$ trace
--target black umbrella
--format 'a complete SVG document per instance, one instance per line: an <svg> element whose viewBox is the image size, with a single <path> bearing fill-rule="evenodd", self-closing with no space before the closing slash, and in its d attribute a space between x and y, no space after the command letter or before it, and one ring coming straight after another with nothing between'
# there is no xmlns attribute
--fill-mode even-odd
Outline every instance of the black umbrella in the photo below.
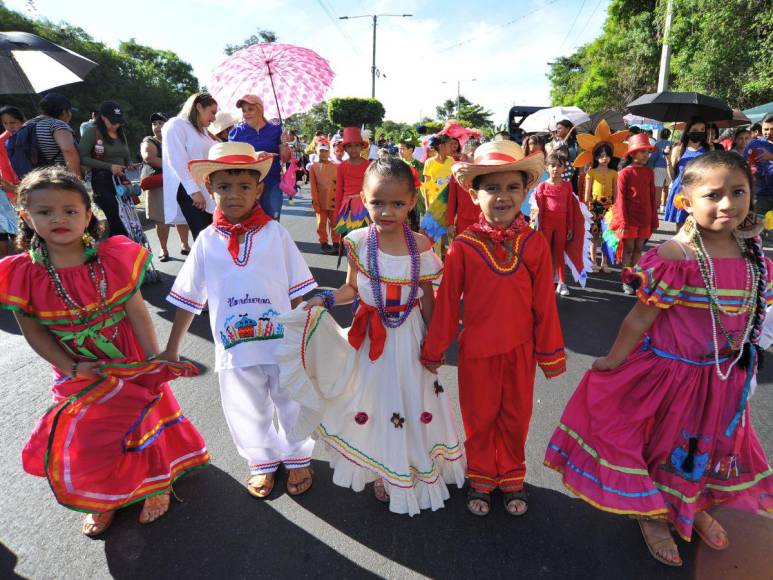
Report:
<svg viewBox="0 0 773 580"><path fill-rule="evenodd" d="M733 111L723 100L694 92L661 92L643 95L627 105L628 111L633 114L665 122L688 121L693 117L699 117L706 121L732 120Z"/></svg>
<svg viewBox="0 0 773 580"><path fill-rule="evenodd" d="M0 32L0 94L28 94L39 93L55 87L82 81L86 74L98 64L63 47L35 35L24 32Z"/></svg>
<svg viewBox="0 0 773 580"><path fill-rule="evenodd" d="M626 128L625 122L621 113L613 110L604 110L590 115L590 120L577 125L576 128L577 133L593 133L598 124L602 119L606 121L609 127L612 131L619 131Z"/></svg>

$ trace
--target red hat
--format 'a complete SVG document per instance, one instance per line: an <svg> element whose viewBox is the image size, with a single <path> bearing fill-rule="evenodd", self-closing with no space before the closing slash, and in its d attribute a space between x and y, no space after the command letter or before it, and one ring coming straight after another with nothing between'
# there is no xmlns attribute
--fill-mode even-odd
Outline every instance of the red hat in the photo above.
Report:
<svg viewBox="0 0 773 580"><path fill-rule="evenodd" d="M628 149L625 156L629 156L637 151L642 150L655 150L654 146L650 144L648 135L642 132L631 136L628 140Z"/></svg>
<svg viewBox="0 0 773 580"><path fill-rule="evenodd" d="M355 127L345 127L343 130L343 141L344 147L349 144L354 143L359 143L363 145L363 146L367 146L367 142L363 139L359 128Z"/></svg>

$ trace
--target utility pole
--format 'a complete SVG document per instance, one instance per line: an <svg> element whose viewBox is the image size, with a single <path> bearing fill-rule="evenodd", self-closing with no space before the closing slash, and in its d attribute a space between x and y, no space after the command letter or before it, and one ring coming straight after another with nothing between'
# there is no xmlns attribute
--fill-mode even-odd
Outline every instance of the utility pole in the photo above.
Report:
<svg viewBox="0 0 773 580"><path fill-rule="evenodd" d="M375 99L375 86L377 69L376 66L376 43L378 19L380 17L412 17L412 14L366 14L368 15L348 16L342 16L338 18L342 20L347 19L368 18L372 18L373 34L372 59L371 75L372 79L371 97Z"/></svg>
<svg viewBox="0 0 773 580"><path fill-rule="evenodd" d="M472 79L457 80L457 88L456 111L456 117L459 121L460 113L460 88L461 82L474 82L478 80L477 78L470 78ZM446 81L442 81L441 84L450 84Z"/></svg>
<svg viewBox="0 0 773 580"><path fill-rule="evenodd" d="M663 92L668 90L671 50L669 42L669 38L673 15L673 0L668 0L664 31L664 39L661 56L659 75L657 88L657 92Z"/></svg>

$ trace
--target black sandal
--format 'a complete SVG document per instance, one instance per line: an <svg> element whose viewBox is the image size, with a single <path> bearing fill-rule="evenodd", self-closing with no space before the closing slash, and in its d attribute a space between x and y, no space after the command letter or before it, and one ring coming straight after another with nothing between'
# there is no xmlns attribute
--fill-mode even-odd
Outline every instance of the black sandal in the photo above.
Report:
<svg viewBox="0 0 773 580"><path fill-rule="evenodd" d="M520 490L522 491L508 492L504 493L503 496L504 506L506 511L509 515L516 516L521 516L526 514L528 510L528 493L524 490ZM508 508L509 504L514 500L518 500L523 501L526 507L523 511L519 512L511 512Z"/></svg>
<svg viewBox="0 0 773 580"><path fill-rule="evenodd" d="M490 494L488 493L476 491L474 488L470 487L467 492L467 496L466 503L467 508L473 515L481 517L488 515L490 512ZM479 512L474 511L470 506L470 502L475 501L476 499L485 503L488 509L485 513Z"/></svg>

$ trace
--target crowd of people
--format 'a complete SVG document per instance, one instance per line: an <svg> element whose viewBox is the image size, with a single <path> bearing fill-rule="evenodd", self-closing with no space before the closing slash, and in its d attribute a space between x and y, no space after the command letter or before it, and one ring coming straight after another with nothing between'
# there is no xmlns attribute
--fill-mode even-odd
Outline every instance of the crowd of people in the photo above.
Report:
<svg viewBox="0 0 773 580"><path fill-rule="evenodd" d="M54 369L53 406L40 420L23 452L24 470L48 480L59 504L88 513L81 529L91 537L107 531L118 509L143 500L140 522L148 524L167 513L174 479L210 462L206 443L175 400L168 381L198 373L195 366L181 359L193 317L208 312L222 405L234 445L247 464L246 490L257 499L271 495L281 466L289 471L287 493L301 495L312 487L311 456L315 438L330 450L334 484L360 491L372 482L375 497L397 514L443 508L451 484L466 488L466 508L476 517L490 514L492 494L499 490L507 514L522 517L529 508L525 453L537 367L551 380L566 372L566 356L556 297L569 295L565 268L584 286L588 273L620 265L623 291L638 298L607 355L595 361L574 392L549 443L544 460L574 493L598 509L636 517L651 555L665 565L682 565L671 529L688 541L695 532L713 550L729 547L727 531L706 511L719 503L751 511L773 511L773 472L752 426L748 403L763 352L773 341L767 309L773 302L773 262L764 256L762 215L773 207L773 115L722 142L712 125L692 118L675 144L666 129L655 138L637 129L612 133L604 122L580 140L571 122L560 119L552 135L523 135L523 147L504 134L482 144L479 133L448 129L426 139L412 134L379 143L356 127L315 137L309 160L299 136L266 119L261 98L246 94L235 103L243 118L226 113L209 93L192 94L176 117L155 113L141 148L142 164L133 164L120 103L104 101L77 136L68 123L72 107L65 97L51 93L41 101L41 115L29 120L15 107L2 107L0 222L5 259L0 260L0 306L13 312L27 342ZM178 308L167 344L161 347L140 289L153 256L125 223L120 198L133 192L127 172L141 169L148 218L155 222L163 261L169 258L169 226L176 226L185 261L166 299ZM292 195L307 172L321 251L347 260L344 285L321 290L294 241L280 222L283 195ZM459 437L449 396L436 373L457 338L459 398L465 438ZM674 238L645 252L662 210L679 227ZM336 306L355 304L352 327L342 329L330 314Z"/></svg>

